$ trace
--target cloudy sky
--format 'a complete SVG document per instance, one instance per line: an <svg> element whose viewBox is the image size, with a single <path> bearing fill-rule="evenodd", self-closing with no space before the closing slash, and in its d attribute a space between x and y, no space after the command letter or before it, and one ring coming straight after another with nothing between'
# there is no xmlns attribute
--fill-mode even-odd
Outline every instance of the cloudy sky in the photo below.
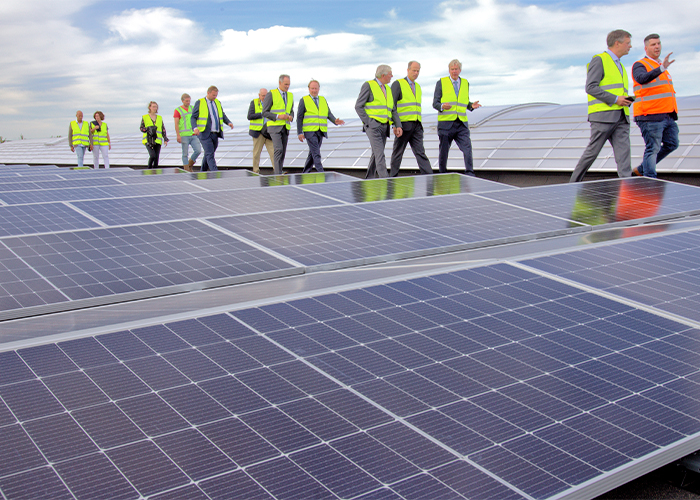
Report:
<svg viewBox="0 0 700 500"><path fill-rule="evenodd" d="M362 82L372 77L377 64L390 64L396 77L405 76L406 63L413 58L423 64L419 80L424 89L424 109L429 110L436 79L446 75L448 61L456 57L464 63L462 75L470 81L470 97L486 106L542 101L566 104L584 102L585 63L605 48L606 33L619 27L633 33L633 49L623 61L629 68L643 53L643 36L655 31L661 35L664 55L673 50L676 63L670 68L678 95L700 95L700 1L692 0L609 2L582 0L471 0L378 2L373 0L307 0L303 2L261 2L250 0L171 1L9 0L0 2L0 96L0 136L11 139L64 136L77 108L91 115L97 109L104 111L112 134L135 134L149 100L157 101L172 133L172 113L183 91L200 98L211 83L218 86L226 115L237 125L247 128L246 109L260 87L275 87L279 73L289 73L296 98L305 95L309 79L318 79L336 117L356 117L353 106Z"/></svg>

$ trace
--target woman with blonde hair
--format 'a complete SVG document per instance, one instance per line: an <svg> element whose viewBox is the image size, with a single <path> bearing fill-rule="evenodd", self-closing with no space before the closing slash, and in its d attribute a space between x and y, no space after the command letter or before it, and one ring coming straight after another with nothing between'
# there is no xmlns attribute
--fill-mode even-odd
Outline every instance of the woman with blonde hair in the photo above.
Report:
<svg viewBox="0 0 700 500"><path fill-rule="evenodd" d="M168 141L166 131L163 122L162 116L157 114L158 109L158 105L155 101L151 101L148 106L148 113L142 116L142 120L140 126L143 136L142 142L146 147L149 155L148 168L153 169L158 168L160 150L163 143L167 146Z"/></svg>

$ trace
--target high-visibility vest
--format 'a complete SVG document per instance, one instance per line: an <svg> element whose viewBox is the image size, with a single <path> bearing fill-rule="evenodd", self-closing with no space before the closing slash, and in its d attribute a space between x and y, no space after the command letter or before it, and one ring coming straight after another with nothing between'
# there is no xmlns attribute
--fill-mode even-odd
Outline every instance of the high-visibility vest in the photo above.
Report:
<svg viewBox="0 0 700 500"><path fill-rule="evenodd" d="M404 78L399 80L401 91L401 98L397 103L397 111L401 121L422 121L421 109L422 93L421 89L418 83L414 82L416 92L415 96L407 80Z"/></svg>
<svg viewBox="0 0 700 500"><path fill-rule="evenodd" d="M452 121L459 120L464 122L468 122L467 111L467 107L469 103L469 82L465 79L460 77L460 87L458 97L455 93L454 87L450 76L441 78L442 92L441 104L450 104L451 108L448 110L438 111L438 121Z"/></svg>
<svg viewBox="0 0 700 500"><path fill-rule="evenodd" d="M100 131L95 130L93 133L93 146L108 146L109 142L107 137L108 129L106 122L102 122L100 127Z"/></svg>
<svg viewBox="0 0 700 500"><path fill-rule="evenodd" d="M181 137L193 136L193 132L191 124L191 118L193 107L191 106L186 110L181 106L175 109L179 112L180 117L178 125L178 130Z"/></svg>
<svg viewBox="0 0 700 500"><path fill-rule="evenodd" d="M79 127L77 121L71 121L72 137L72 145L74 146L78 145L87 146L89 145L89 122L83 121Z"/></svg>
<svg viewBox="0 0 700 500"><path fill-rule="evenodd" d="M206 124L209 117L209 109L206 97L199 99L199 113L198 118L196 124L197 128L202 132L205 130ZM219 121L219 131L223 131L223 112L221 104L219 100L215 99L213 102L216 104Z"/></svg>
<svg viewBox="0 0 700 500"><path fill-rule="evenodd" d="M162 135L163 124L162 115L157 115L155 123L156 129L156 138L155 142L158 144L162 144L163 140L163 133ZM150 116L147 114L142 116L144 125L146 127L155 126ZM142 143L145 145L147 142L147 133L143 132Z"/></svg>
<svg viewBox="0 0 700 500"><path fill-rule="evenodd" d="M620 63L622 67L622 74L612 58L607 52L603 52L594 56L602 59L604 75L599 84L600 88L617 96L628 96L628 79L625 67ZM588 114L623 109L625 114L629 116L629 107L616 104L610 105L588 94Z"/></svg>
<svg viewBox="0 0 700 500"><path fill-rule="evenodd" d="M370 80L368 83L372 92L373 100L365 103L364 108L369 117L381 123L393 123L392 116L392 111L394 102L391 88L385 84L386 98L379 84L376 80Z"/></svg>
<svg viewBox="0 0 700 500"><path fill-rule="evenodd" d="M672 79L667 70L652 81L642 85L637 82L633 79L635 96L634 107L634 115L639 116L653 114L659 114L677 112L678 111ZM642 63L648 71L658 68L661 64L651 59L646 57L636 62Z"/></svg>
<svg viewBox="0 0 700 500"><path fill-rule="evenodd" d="M305 112L303 119L303 132L309 132L316 131L327 132L327 123L329 110L326 99L322 96L318 96L319 102L318 108L311 96L304 96Z"/></svg>
<svg viewBox="0 0 700 500"><path fill-rule="evenodd" d="M250 121L249 130L256 131L261 131L265 122L262 116L261 118ZM256 114L262 113L262 104L260 99L254 99L254 109Z"/></svg>
<svg viewBox="0 0 700 500"><path fill-rule="evenodd" d="M292 113L293 99L293 95L291 92L287 92L287 102L286 107L280 89L274 89L271 91L272 95L272 103L270 112L277 115L282 114L286 114L290 115ZM291 127L290 122L281 119L279 120L267 120L267 126L280 126L284 125L288 131Z"/></svg>

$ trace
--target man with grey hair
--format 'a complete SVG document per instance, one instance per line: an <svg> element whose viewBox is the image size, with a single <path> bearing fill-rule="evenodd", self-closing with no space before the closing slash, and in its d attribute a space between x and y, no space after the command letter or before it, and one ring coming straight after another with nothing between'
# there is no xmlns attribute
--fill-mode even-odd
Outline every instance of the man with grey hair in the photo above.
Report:
<svg viewBox="0 0 700 500"><path fill-rule="evenodd" d="M287 146L290 128L290 124L293 120L293 94L288 91L290 84L290 79L289 75L283 74L279 76L279 87L268 92L263 101L262 112L263 117L267 119L267 130L272 139L274 147L274 157L273 166L274 174L279 175L283 174L283 167Z"/></svg>
<svg viewBox="0 0 700 500"><path fill-rule="evenodd" d="M581 182L606 142L609 141L613 149L619 177L631 177L631 172L629 107L634 99L628 98L628 78L626 70L620 61L621 57L629 53L631 46L631 34L624 30L614 30L607 35L608 50L596 55L587 66L586 92L588 96L588 118L591 128L591 135L589 143L574 170L569 182Z"/></svg>
<svg viewBox="0 0 700 500"><path fill-rule="evenodd" d="M420 85L416 82L421 66L417 61L409 61L407 69L407 74L405 78L394 81L391 88L394 99L394 110L398 112L401 121L403 132L401 136L395 139L392 151L390 177L398 176L405 148L409 143L415 156L421 174L433 174L431 164L425 152L423 141L423 132L421 106L422 98L422 91Z"/></svg>
<svg viewBox="0 0 700 500"><path fill-rule="evenodd" d="M260 158L263 146L267 149L271 162L274 162L274 152L272 140L267 130L266 124L262 114L262 104L268 92L264 87L259 90L258 98L251 101L249 107L247 118L250 122L249 127L249 134L253 139L254 146L253 149L253 169L254 173L259 173L259 168Z"/></svg>
<svg viewBox="0 0 700 500"><path fill-rule="evenodd" d="M388 176L384 149L390 133L390 125L394 124L394 133L397 138L402 136L401 121L395 109L392 91L388 86L393 76L390 65L379 65L375 73L375 79L363 83L355 105L355 110L363 124L363 131L367 134L372 151L365 178L372 178L376 176L384 178Z"/></svg>
<svg viewBox="0 0 700 500"><path fill-rule="evenodd" d="M464 157L465 171L466 175L474 176L472 149L468 124L467 110L472 111L481 107L479 101L471 102L469 98L469 82L459 76L463 67L459 60L454 59L448 63L449 75L437 81L434 93L433 106L438 112L439 164L439 173L447 172L447 162L451 145L454 140L462 152Z"/></svg>

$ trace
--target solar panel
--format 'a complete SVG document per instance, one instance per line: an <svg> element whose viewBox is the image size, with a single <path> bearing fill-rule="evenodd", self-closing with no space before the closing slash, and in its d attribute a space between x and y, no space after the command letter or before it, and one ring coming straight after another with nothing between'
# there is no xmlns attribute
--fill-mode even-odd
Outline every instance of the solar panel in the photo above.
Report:
<svg viewBox="0 0 700 500"><path fill-rule="evenodd" d="M36 313L36 307L53 305L64 309L78 307L87 303L108 303L133 298L171 293L274 276L298 273L302 270L263 251L253 247L198 221L96 229L30 236L10 237L2 239L0 284L3 318L24 316Z"/></svg>
<svg viewBox="0 0 700 500"><path fill-rule="evenodd" d="M0 206L0 237L79 229L99 227L100 225L72 208L60 203L7 206Z"/></svg>
<svg viewBox="0 0 700 500"><path fill-rule="evenodd" d="M616 179L603 181L533 187L512 191L486 193L481 196L582 223L590 225L613 224L628 225L632 222L649 221L666 219L672 216L682 216L700 213L700 189L694 186L674 183L644 177L640 178Z"/></svg>
<svg viewBox="0 0 700 500"><path fill-rule="evenodd" d="M199 495L292 498L315 496L366 498L578 498L594 496L600 482L610 481L683 443L700 440L700 422L696 410L700 395L700 357L689 343L698 342L697 329L508 264L495 264L206 316L0 353L0 490L8 497L19 491L52 491L52 497L195 498ZM495 294L515 300L500 304ZM19 451L21 459L1 459Z"/></svg>
<svg viewBox="0 0 700 500"><path fill-rule="evenodd" d="M305 189L349 203L354 203L422 197L428 197L449 194L483 192L498 190L510 190L516 188L487 180L455 174L443 174L439 175L412 176L382 179L376 179L309 186L304 186Z"/></svg>

